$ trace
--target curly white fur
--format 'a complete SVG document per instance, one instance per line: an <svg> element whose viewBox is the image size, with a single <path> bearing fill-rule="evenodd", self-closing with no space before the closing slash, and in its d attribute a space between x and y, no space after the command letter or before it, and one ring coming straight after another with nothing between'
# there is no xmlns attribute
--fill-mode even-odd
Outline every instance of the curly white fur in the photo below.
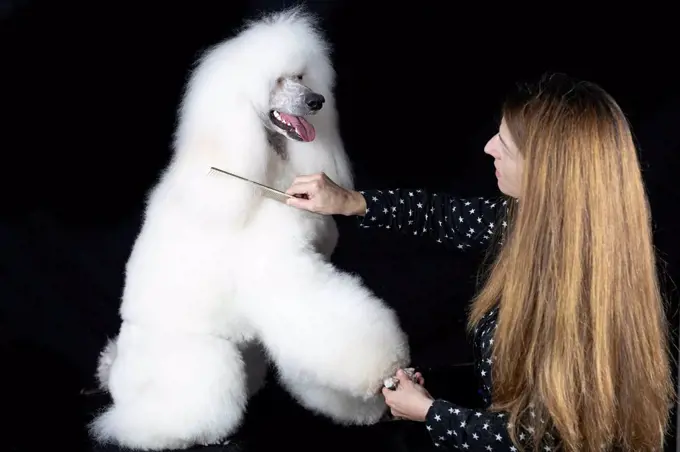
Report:
<svg viewBox="0 0 680 452"><path fill-rule="evenodd" d="M144 450L176 449L226 440L239 427L249 397L258 387L246 387L254 365L261 381L266 360L263 356L247 362L246 350L260 342L279 371L280 380L305 408L327 415L338 423L369 424L377 421L386 409L380 390L384 379L409 363L408 341L394 312L362 285L360 278L340 271L328 261L338 238L333 218L305 212L266 198L245 183L222 176L206 176L207 169L213 165L284 190L296 175L323 171L346 188L353 185L350 167L339 133L333 95L334 73L325 43L312 18L295 8L249 24L241 33L207 51L190 78L180 111L172 161L149 196L143 225L126 267L126 279L120 313L123 320L119 335L104 348L97 373L102 386L111 393L113 401L90 425L96 440ZM288 153L284 158L272 150L262 123L278 77L304 73L304 84L327 99L320 113L308 119L318 131L313 142L300 142L285 138Z"/></svg>

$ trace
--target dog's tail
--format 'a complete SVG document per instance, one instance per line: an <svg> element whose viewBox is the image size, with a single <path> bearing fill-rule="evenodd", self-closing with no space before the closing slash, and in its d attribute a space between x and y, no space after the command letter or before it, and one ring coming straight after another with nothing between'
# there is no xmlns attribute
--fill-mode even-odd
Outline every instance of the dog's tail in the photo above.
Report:
<svg viewBox="0 0 680 452"><path fill-rule="evenodd" d="M112 365L117 355L117 345L115 339L109 339L106 345L100 354L97 369L97 378L99 383L99 387L101 390L108 391L108 386L110 371Z"/></svg>

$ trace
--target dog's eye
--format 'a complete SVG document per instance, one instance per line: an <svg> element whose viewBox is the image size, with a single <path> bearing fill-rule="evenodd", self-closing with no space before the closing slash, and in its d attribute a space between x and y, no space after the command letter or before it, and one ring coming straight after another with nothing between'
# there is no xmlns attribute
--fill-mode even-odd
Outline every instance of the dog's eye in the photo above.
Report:
<svg viewBox="0 0 680 452"><path fill-rule="evenodd" d="M298 75L295 77L299 80L302 80L303 79L303 75L301 74L299 75Z"/></svg>
<svg viewBox="0 0 680 452"><path fill-rule="evenodd" d="M276 81L278 85L279 84L283 83L284 80L283 77L279 77Z"/></svg>

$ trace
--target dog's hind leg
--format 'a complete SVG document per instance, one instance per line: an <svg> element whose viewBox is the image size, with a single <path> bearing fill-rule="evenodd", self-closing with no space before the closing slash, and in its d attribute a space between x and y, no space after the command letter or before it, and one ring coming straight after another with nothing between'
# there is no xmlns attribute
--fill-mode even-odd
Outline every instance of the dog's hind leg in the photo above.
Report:
<svg viewBox="0 0 680 452"><path fill-rule="evenodd" d="M91 431L98 441L136 449L154 450L187 448L194 445L211 444L224 440L236 430L241 422L247 399L242 356L234 344L226 340L213 336L176 332L163 332L149 328L141 329L124 324L117 342L117 356L110 369L109 388L114 402L91 423Z"/></svg>

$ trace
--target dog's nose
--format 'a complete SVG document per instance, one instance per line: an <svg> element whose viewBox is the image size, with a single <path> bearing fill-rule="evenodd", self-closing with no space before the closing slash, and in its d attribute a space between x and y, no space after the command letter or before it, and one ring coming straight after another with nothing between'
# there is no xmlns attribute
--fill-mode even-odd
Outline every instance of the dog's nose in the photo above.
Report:
<svg viewBox="0 0 680 452"><path fill-rule="evenodd" d="M314 111L321 109L323 104L325 101L324 95L313 93L308 96L306 102L309 108Z"/></svg>

